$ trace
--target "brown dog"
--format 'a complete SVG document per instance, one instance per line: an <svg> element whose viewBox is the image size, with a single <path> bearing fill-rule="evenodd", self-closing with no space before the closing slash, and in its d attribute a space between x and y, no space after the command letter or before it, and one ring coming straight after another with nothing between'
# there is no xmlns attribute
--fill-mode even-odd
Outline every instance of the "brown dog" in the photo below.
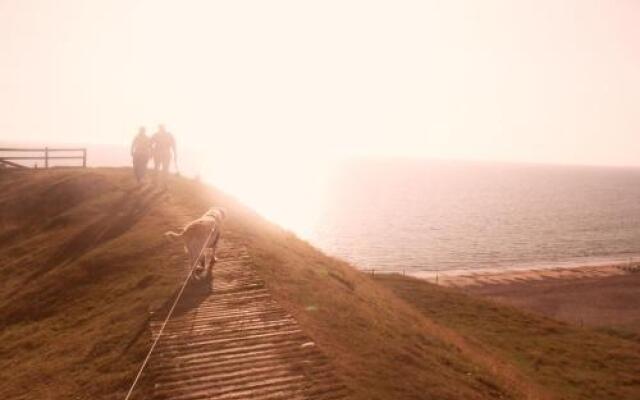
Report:
<svg viewBox="0 0 640 400"><path fill-rule="evenodd" d="M184 241L186 251L189 255L191 264L189 265L194 268L194 278L197 280L211 276L211 269L216 260L215 255L216 247L219 239L222 222L226 216L224 209L217 207L210 209L201 217L191 222L184 227L181 232L167 231L164 236L171 238L182 237Z"/></svg>

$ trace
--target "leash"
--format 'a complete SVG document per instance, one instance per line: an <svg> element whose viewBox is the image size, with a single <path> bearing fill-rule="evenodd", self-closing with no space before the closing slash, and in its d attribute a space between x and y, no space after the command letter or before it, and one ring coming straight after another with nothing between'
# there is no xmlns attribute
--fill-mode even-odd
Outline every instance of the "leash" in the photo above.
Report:
<svg viewBox="0 0 640 400"><path fill-rule="evenodd" d="M147 354L131 386L124 400L129 400L141 376L143 371L147 365L149 360L175 308L187 285L199 261L202 256L207 245L211 239L214 232L217 226L215 226L210 232L199 254L191 268L189 273L184 282L165 319L162 324L161 328Z"/></svg>

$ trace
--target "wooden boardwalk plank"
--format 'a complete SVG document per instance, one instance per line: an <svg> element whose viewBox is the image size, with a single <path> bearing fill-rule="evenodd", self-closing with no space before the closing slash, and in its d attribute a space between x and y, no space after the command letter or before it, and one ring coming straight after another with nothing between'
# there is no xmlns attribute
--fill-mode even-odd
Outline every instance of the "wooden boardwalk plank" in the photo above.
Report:
<svg viewBox="0 0 640 400"><path fill-rule="evenodd" d="M339 400L348 398L348 390L335 375L328 360L302 330L296 321L275 301L251 266L249 257L245 249L222 240L218 255L219 261L214 265L212 291L203 296L202 291L190 290L185 292L177 313L168 323L151 360L150 368L155 383L153 396L157 399L186 400L235 400L250 399L265 400L288 399L311 400ZM150 323L152 339L158 334L164 316L160 312Z"/></svg>

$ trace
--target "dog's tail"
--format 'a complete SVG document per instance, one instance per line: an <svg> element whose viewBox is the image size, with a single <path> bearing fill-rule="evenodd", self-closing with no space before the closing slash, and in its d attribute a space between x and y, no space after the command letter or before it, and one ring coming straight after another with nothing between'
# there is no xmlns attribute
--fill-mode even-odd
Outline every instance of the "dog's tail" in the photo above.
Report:
<svg viewBox="0 0 640 400"><path fill-rule="evenodd" d="M167 238L173 238L182 237L184 233L184 231L177 233L179 232L170 231L168 231L164 233L164 236Z"/></svg>

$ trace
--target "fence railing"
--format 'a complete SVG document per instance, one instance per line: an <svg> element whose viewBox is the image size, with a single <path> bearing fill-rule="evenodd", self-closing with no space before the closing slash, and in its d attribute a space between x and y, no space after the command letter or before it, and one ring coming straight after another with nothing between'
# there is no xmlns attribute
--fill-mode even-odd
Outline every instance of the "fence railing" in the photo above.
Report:
<svg viewBox="0 0 640 400"><path fill-rule="evenodd" d="M7 166L19 168L28 168L30 167L19 162L44 160L44 168L48 168L55 165L49 165L56 160L82 160L82 168L86 168L87 152L86 148L53 148L46 147L42 148L0 148L0 166ZM10 155L13 154L24 154L31 153L26 155ZM35 167L39 167L36 162Z"/></svg>

